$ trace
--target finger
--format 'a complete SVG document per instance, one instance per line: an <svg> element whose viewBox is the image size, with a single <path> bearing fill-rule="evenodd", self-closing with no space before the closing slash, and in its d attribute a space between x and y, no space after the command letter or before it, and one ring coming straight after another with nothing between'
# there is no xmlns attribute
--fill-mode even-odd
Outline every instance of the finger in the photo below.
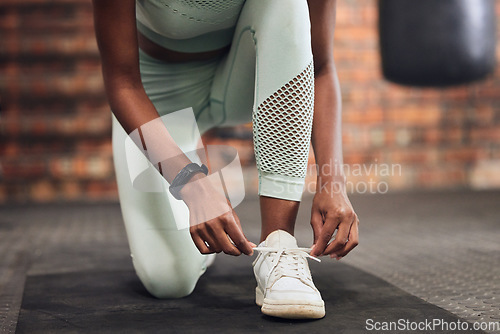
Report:
<svg viewBox="0 0 500 334"><path fill-rule="evenodd" d="M310 223L312 227L313 231L314 242L312 243L316 244L321 232L321 230L323 226L323 221L321 213L317 210L313 209L311 213L311 218Z"/></svg>
<svg viewBox="0 0 500 334"><path fill-rule="evenodd" d="M207 229L200 229L199 232L200 237L209 244L209 249L214 252L216 253L220 253L222 250L220 246L217 242L212 236Z"/></svg>
<svg viewBox="0 0 500 334"><path fill-rule="evenodd" d="M237 247L231 240L228 235L224 230L221 231L223 231L218 240L224 253L231 255L238 256L242 253Z"/></svg>
<svg viewBox="0 0 500 334"><path fill-rule="evenodd" d="M337 234L336 234L335 238L325 249L322 255L327 255L332 253L344 247L348 241L349 232L350 228L350 224L344 222L339 225Z"/></svg>
<svg viewBox="0 0 500 334"><path fill-rule="evenodd" d="M339 223L339 219L335 216L334 217L330 216L330 217L326 216L325 223L322 228L314 248L311 252L311 256L319 256L323 254L328 243L330 241L333 234Z"/></svg>
<svg viewBox="0 0 500 334"><path fill-rule="evenodd" d="M191 227L190 229L191 237L196 246L200 252L200 253L204 254L208 254L213 253L207 246L200 236L198 232L199 228L195 227Z"/></svg>
<svg viewBox="0 0 500 334"><path fill-rule="evenodd" d="M329 244L325 250L323 255L334 253L343 248L347 244L351 227L357 218L354 212L350 211L352 212L340 216L342 220L339 225L337 234L334 240Z"/></svg>
<svg viewBox="0 0 500 334"><path fill-rule="evenodd" d="M229 240L227 236L226 232L222 226L225 224L223 220L225 216L221 216L207 223L207 230L211 235L214 240L224 253L231 255L235 255L236 256L242 254Z"/></svg>
<svg viewBox="0 0 500 334"><path fill-rule="evenodd" d="M239 229L242 231L243 231L240 220L233 208L233 217L234 217ZM254 243L248 240L249 239L245 237L247 236L244 236L247 242L250 244L251 248L257 247L258 246ZM250 255L252 255L251 253Z"/></svg>
<svg viewBox="0 0 500 334"><path fill-rule="evenodd" d="M352 224L349 235L349 240L347 244L341 249L335 252L335 253L339 259L340 256L340 258L345 256L353 249L359 244L359 221L357 218L354 224Z"/></svg>
<svg viewBox="0 0 500 334"><path fill-rule="evenodd" d="M252 245L247 239L243 233L241 227L233 216L233 222L228 221L225 226L225 230L227 234L231 239L238 249L238 250L247 255L252 255L253 253Z"/></svg>
<svg viewBox="0 0 500 334"><path fill-rule="evenodd" d="M226 220L228 219L228 214L227 214L220 217L218 217L215 224L209 224L213 238L214 238L224 253L237 256L242 254L239 249L232 243L228 237L225 227L227 224ZM233 222L234 225L234 219Z"/></svg>

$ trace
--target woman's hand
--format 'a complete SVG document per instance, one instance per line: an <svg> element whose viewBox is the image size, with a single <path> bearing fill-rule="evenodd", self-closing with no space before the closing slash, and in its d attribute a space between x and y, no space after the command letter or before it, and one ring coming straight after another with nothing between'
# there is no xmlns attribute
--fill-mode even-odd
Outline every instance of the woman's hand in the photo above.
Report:
<svg viewBox="0 0 500 334"><path fill-rule="evenodd" d="M344 181L330 181L318 183L317 191L313 200L311 215L311 223L314 235L314 244L311 253L312 256L330 255L333 258L337 258L338 260L348 254L351 250L357 246L359 241L358 232L359 220L346 194ZM336 228L337 232L334 240L330 242Z"/></svg>
<svg viewBox="0 0 500 334"><path fill-rule="evenodd" d="M196 174L192 178L180 191L181 197L188 206L190 214L190 230L191 236L196 246L202 254L218 253L223 252L227 254L237 256L242 254L253 255L253 249L256 245L248 241L243 233L239 219L228 200L218 191L211 184L209 178L201 174Z"/></svg>

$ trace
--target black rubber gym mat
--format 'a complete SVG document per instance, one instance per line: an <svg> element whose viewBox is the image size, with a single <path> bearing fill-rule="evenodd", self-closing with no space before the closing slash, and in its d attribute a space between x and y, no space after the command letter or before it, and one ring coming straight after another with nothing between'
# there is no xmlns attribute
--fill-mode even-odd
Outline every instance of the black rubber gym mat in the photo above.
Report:
<svg viewBox="0 0 500 334"><path fill-rule="evenodd" d="M294 321L274 318L262 315L254 300L255 281L251 269L251 258L245 257L236 258L222 255L217 258L215 263L200 280L193 294L185 298L174 300L160 300L150 296L142 286L132 269L108 271L94 271L28 276L17 328L17 333L271 333L365 333L369 332L386 333L402 331L368 331L366 326L375 322L414 322L413 326L434 319L456 324L460 319L448 312L411 295L370 274L341 263L333 263L325 258L324 263L311 263L313 277L326 303L326 317L320 320L304 321ZM443 330L438 326L433 333L457 333L457 330ZM431 332L423 329L411 332L416 333Z"/></svg>

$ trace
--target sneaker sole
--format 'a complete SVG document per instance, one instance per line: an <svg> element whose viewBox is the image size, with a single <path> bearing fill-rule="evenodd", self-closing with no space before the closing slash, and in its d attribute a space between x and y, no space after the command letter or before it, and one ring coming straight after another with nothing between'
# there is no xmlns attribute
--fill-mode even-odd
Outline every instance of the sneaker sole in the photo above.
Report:
<svg viewBox="0 0 500 334"><path fill-rule="evenodd" d="M262 293L258 287L256 289L256 304L260 306L263 314L276 317L290 319L319 319L325 317L324 301L316 301L318 302L311 301L304 304L304 301L286 300L271 300L264 298Z"/></svg>

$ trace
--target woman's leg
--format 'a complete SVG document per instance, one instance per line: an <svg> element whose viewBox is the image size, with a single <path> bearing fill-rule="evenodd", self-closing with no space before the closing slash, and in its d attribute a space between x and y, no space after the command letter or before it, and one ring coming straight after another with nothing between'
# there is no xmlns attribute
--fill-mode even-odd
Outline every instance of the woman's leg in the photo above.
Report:
<svg viewBox="0 0 500 334"><path fill-rule="evenodd" d="M212 106L218 107L214 100L220 99L220 106L230 124L233 119L240 121L242 113L252 111L254 146L259 177L259 190L262 218L262 242L258 247L259 254L252 264L257 283L256 292L256 301L264 314L287 318L321 318L325 315L324 301L314 284L308 267L306 250L299 249L295 238L288 233L293 233L297 211L302 194L307 165L312 124L313 110L314 81L308 6L306 0L247 0L242 10L230 53L214 82ZM246 83L249 87L243 91L244 84L237 81L251 76L253 70L254 80ZM252 105L241 105L249 100L240 97L245 94L250 94L254 91Z"/></svg>
<svg viewBox="0 0 500 334"><path fill-rule="evenodd" d="M151 165L133 184L130 171L141 170L148 165L146 158L136 146L126 147L127 134L113 116L113 154L121 207L134 266L138 276L148 291L157 298L169 298L182 297L191 293L205 268L206 256L202 255L194 245L189 232L189 212L184 202L175 200L168 192L168 184ZM189 107L198 112L207 106L211 83L216 67L217 61L183 64L166 64L151 58L140 52L140 61L143 84L150 98L161 115ZM193 123L177 122L183 124L167 124L167 128L174 139L185 153L196 149L199 136L197 130L193 128ZM154 188L158 192L151 192Z"/></svg>
<svg viewBox="0 0 500 334"><path fill-rule="evenodd" d="M221 124L230 125L253 121L254 146L259 177L259 190L262 219L262 240L273 230L282 229L292 233L303 189L309 151L313 112L314 79L310 35L310 26L307 2L303 0L292 0L284 2L279 0L247 0L241 12L231 50L220 66L214 80L211 98L211 112L216 115L221 115Z"/></svg>
<svg viewBox="0 0 500 334"><path fill-rule="evenodd" d="M277 230L284 230L294 236L294 231L295 223L300 203L299 201L291 201L278 198L264 196L260 196L261 226L261 231L260 242L264 241L269 234Z"/></svg>

